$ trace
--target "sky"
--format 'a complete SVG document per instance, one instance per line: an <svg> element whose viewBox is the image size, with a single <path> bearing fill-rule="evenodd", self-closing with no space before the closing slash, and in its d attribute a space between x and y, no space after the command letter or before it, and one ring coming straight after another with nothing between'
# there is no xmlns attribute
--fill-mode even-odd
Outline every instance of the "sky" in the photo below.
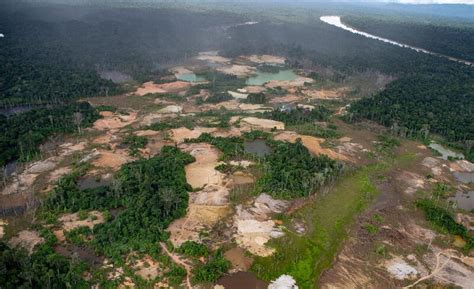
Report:
<svg viewBox="0 0 474 289"><path fill-rule="evenodd" d="M407 4L474 4L474 0L370 0L366 2L391 2Z"/></svg>

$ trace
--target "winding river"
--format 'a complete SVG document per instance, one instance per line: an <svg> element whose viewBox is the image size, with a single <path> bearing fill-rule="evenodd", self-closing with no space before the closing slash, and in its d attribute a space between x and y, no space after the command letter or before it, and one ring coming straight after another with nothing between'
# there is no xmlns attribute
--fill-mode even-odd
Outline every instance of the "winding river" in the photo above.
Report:
<svg viewBox="0 0 474 289"><path fill-rule="evenodd" d="M418 52L433 55L439 57L445 58L450 60L456 62L471 66L474 66L474 63L461 59L441 54L434 52L421 48L401 43L385 38L374 35L361 31L355 29L343 23L342 22L340 16L323 16L319 19L326 23L337 27L350 32L356 34L372 39L378 40L389 44L417 51Z"/></svg>

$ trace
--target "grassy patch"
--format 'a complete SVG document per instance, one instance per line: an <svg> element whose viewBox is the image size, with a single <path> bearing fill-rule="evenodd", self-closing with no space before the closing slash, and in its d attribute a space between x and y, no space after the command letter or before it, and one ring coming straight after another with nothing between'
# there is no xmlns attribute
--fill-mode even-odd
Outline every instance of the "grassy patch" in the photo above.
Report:
<svg viewBox="0 0 474 289"><path fill-rule="evenodd" d="M388 164L376 164L364 168L354 173L342 177L328 194L317 197L316 201L296 213L296 218L306 219L306 223L314 225L309 232L303 236L289 233L283 238L273 241L273 245L278 250L274 255L266 258L257 257L252 268L259 278L270 280L275 278L282 274L290 274L296 279L300 288L314 288L322 271L328 268L346 236L346 229L351 225L355 216L365 208L378 193L375 184L370 180L375 176L388 168Z"/></svg>

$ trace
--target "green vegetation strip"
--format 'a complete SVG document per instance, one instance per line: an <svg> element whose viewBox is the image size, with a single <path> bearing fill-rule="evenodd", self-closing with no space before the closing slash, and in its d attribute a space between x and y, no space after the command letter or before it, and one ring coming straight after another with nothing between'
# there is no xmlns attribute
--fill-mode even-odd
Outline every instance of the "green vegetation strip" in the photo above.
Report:
<svg viewBox="0 0 474 289"><path fill-rule="evenodd" d="M318 197L308 206L297 212L293 217L304 220L306 224L312 226L307 234L301 236L291 232L287 232L286 236L275 241L276 253L270 257L264 258L260 257L256 258L252 270L261 278L265 280L271 280L282 274L288 274L293 276L301 288L313 288L317 282L321 273L330 266L343 241L347 235L347 229L353 221L355 216L359 213L379 194L371 178L392 166L384 163L379 164L368 166L349 175L343 176L340 180L328 194Z"/></svg>

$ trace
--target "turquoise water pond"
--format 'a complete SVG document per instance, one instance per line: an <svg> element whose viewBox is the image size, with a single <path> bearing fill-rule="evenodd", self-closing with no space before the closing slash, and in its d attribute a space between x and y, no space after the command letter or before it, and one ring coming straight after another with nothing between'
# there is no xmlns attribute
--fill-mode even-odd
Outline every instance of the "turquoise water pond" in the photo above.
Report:
<svg viewBox="0 0 474 289"><path fill-rule="evenodd" d="M184 73L186 74L181 74L177 75L177 79L180 80L190 82L199 82L207 80L204 77L196 75L197 74L191 73Z"/></svg>
<svg viewBox="0 0 474 289"><path fill-rule="evenodd" d="M296 75L293 70L282 70L277 73L272 73L257 71L256 74L247 79L246 84L249 85L262 85L266 83L267 82L274 80L279 80L283 81L285 80L289 81L294 80L298 77L297 73Z"/></svg>

